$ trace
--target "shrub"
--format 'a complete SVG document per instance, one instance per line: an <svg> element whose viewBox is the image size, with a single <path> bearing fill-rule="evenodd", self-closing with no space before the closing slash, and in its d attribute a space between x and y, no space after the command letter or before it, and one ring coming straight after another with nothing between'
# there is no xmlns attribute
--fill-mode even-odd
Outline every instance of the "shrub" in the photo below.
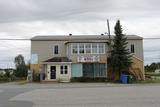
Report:
<svg viewBox="0 0 160 107"><path fill-rule="evenodd" d="M71 77L71 82L105 82L106 80L106 78L104 77L95 77L93 78L89 77L73 77L72 79Z"/></svg>
<svg viewBox="0 0 160 107"><path fill-rule="evenodd" d="M38 73L34 73L33 71L33 81L36 82L40 82L40 74Z"/></svg>
<svg viewBox="0 0 160 107"><path fill-rule="evenodd" d="M9 80L9 79L6 75L0 74L0 82L8 82Z"/></svg>

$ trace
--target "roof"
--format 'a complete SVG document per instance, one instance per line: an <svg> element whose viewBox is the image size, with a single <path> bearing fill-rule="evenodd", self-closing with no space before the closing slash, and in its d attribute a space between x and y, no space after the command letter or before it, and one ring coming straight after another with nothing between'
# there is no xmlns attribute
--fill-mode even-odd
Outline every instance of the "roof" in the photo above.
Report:
<svg viewBox="0 0 160 107"><path fill-rule="evenodd" d="M43 35L41 36L36 36L32 38L31 37L31 41L68 41L83 40L107 40L110 38L106 35L72 35L68 36L62 35ZM135 35L126 35L128 40L142 40L143 38L139 36ZM115 37L113 35L112 34L111 38Z"/></svg>
<svg viewBox="0 0 160 107"><path fill-rule="evenodd" d="M43 62L71 62L71 60L66 57L54 57L45 61Z"/></svg>

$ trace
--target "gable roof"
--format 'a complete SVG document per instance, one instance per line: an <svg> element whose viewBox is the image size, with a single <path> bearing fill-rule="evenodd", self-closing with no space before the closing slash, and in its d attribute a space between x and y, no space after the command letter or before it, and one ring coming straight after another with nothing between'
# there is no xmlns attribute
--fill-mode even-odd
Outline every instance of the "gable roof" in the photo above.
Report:
<svg viewBox="0 0 160 107"><path fill-rule="evenodd" d="M36 36L32 38L31 37L31 41L67 41L82 40L107 40L110 38L106 35L73 35L69 36L61 35L44 35L42 36ZM139 36L135 35L126 35L127 39L130 40L142 40L143 38ZM113 35L112 34L111 38L115 37Z"/></svg>

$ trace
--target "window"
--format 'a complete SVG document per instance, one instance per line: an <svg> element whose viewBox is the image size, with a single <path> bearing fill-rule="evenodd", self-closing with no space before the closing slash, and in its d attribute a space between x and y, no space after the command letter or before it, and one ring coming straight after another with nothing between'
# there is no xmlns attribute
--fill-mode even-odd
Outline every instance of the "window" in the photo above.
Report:
<svg viewBox="0 0 160 107"><path fill-rule="evenodd" d="M99 53L101 54L105 53L105 48L103 43L100 43L99 46Z"/></svg>
<svg viewBox="0 0 160 107"><path fill-rule="evenodd" d="M97 53L97 43L93 43L92 46L92 53L95 54Z"/></svg>
<svg viewBox="0 0 160 107"><path fill-rule="evenodd" d="M79 52L80 54L84 54L84 45L85 44L81 43L79 45Z"/></svg>
<svg viewBox="0 0 160 107"><path fill-rule="evenodd" d="M91 53L91 44L87 44L89 43L85 44L86 53L89 54L87 53Z"/></svg>
<svg viewBox="0 0 160 107"><path fill-rule="evenodd" d="M60 70L61 74L63 74L63 67L62 65Z"/></svg>
<svg viewBox="0 0 160 107"><path fill-rule="evenodd" d="M131 53L135 53L134 44L131 44Z"/></svg>
<svg viewBox="0 0 160 107"><path fill-rule="evenodd" d="M68 66L64 66L64 70L65 74L68 74Z"/></svg>
<svg viewBox="0 0 160 107"><path fill-rule="evenodd" d="M66 65L64 66L63 64L60 68L60 73L63 74L68 74L68 66Z"/></svg>
<svg viewBox="0 0 160 107"><path fill-rule="evenodd" d="M105 44L103 43L72 43L71 48L72 46L71 53L74 54L104 54L105 52Z"/></svg>
<svg viewBox="0 0 160 107"><path fill-rule="evenodd" d="M78 52L78 44L74 43L76 44L72 44L72 52L73 54L77 54Z"/></svg>
<svg viewBox="0 0 160 107"><path fill-rule="evenodd" d="M55 45L54 48L54 54L58 54L58 45Z"/></svg>

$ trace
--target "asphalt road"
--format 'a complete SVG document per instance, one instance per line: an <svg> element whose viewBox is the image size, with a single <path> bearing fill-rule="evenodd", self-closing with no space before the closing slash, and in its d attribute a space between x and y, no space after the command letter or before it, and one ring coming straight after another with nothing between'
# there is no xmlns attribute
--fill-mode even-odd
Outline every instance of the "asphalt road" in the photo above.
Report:
<svg viewBox="0 0 160 107"><path fill-rule="evenodd" d="M39 84L35 84L17 85L12 83L9 84L0 84L0 107L160 107L160 84L151 85L124 85L114 84L94 83L66 83L62 84L62 83Z"/></svg>

